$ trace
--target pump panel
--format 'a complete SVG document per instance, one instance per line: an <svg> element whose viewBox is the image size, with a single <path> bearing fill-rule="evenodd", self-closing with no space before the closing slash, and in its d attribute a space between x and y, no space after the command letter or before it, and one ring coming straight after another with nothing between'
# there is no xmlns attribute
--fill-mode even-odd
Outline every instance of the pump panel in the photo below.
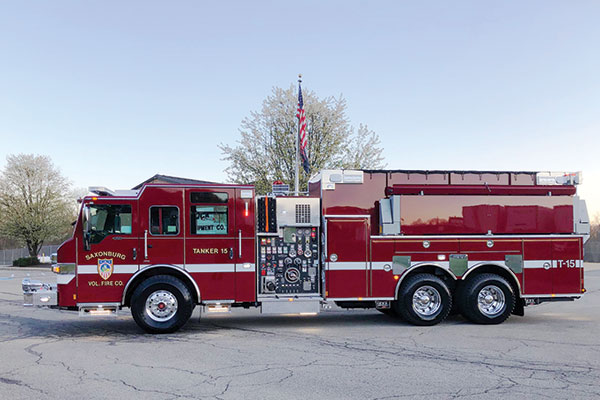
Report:
<svg viewBox="0 0 600 400"><path fill-rule="evenodd" d="M282 229L282 236L273 236L259 237L258 243L259 249L259 273L260 279L259 294L283 294L318 293L319 246L319 232L317 227L305 228L287 227Z"/></svg>
<svg viewBox="0 0 600 400"><path fill-rule="evenodd" d="M264 296L311 294L318 294L320 290L320 262L319 199L302 197L266 197L257 199L258 208L264 208L265 212L257 216L258 227L263 227L257 235L258 294Z"/></svg>

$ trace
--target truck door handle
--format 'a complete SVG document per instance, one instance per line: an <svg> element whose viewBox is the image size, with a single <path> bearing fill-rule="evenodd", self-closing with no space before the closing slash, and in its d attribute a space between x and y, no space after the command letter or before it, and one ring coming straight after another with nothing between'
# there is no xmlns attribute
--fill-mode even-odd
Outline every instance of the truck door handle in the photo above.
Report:
<svg viewBox="0 0 600 400"><path fill-rule="evenodd" d="M144 235L144 259L147 260L148 258L148 232L149 231L145 230Z"/></svg>
<svg viewBox="0 0 600 400"><path fill-rule="evenodd" d="M234 250L232 246L229 251L229 258L232 259L233 259L234 254Z"/></svg>
<svg viewBox="0 0 600 400"><path fill-rule="evenodd" d="M133 260L136 260L137 256L137 249L135 248L133 248Z"/></svg>

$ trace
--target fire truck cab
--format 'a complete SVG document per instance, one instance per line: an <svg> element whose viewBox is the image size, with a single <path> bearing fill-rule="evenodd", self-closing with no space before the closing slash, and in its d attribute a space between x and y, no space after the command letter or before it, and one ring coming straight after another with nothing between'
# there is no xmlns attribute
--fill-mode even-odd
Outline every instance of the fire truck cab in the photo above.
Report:
<svg viewBox="0 0 600 400"><path fill-rule="evenodd" d="M218 184L147 184L135 191L113 191L100 187L90 187L91 194L84 198L72 237L58 249L55 269L57 284L23 280L25 305L46 305L79 311L81 316L114 315L128 306L136 322L149 333L174 332L187 322L196 306L202 306L205 312L228 312L233 307L260 307L262 313L315 314L329 301L346 308L374 308L418 325L432 325L441 322L453 309L475 323L492 324L504 322L512 313L523 315L525 306L546 301L572 300L583 296L583 245L589 234L589 221L584 201L575 196L580 175L525 172L324 170L310 179L308 196L256 196L254 186Z"/></svg>

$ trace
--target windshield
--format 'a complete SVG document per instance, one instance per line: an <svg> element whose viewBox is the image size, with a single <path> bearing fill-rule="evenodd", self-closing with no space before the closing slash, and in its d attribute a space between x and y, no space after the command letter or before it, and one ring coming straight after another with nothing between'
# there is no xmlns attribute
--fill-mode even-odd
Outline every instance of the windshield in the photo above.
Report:
<svg viewBox="0 0 600 400"><path fill-rule="evenodd" d="M132 214L130 205L116 205L112 204L100 205L93 204L88 206L89 210L89 223L90 243L100 243L106 237L113 234L124 235L129 235L132 231ZM85 228L85 221L84 222L84 230Z"/></svg>

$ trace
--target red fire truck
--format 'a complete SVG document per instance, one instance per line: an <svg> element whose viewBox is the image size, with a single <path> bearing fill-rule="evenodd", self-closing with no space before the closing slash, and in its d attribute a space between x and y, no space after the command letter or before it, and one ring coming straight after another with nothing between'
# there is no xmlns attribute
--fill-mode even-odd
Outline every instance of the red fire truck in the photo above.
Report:
<svg viewBox="0 0 600 400"><path fill-rule="evenodd" d="M478 324L498 324L513 314L523 315L525 306L542 302L577 299L584 294L583 246L590 233L585 202L575 194L580 175L536 172L325 170L311 178L307 196L256 196L254 186L219 184L147 184L135 191L114 191L98 187L90 188L92 195L84 197L72 238L59 247L55 266L56 285L25 279L23 285L26 305L46 305L79 311L80 315L114 315L127 306L140 327L152 333L174 332L187 322L197 304L206 312L228 312L233 307L259 307L262 313L315 314L330 301L344 308L373 308L418 325L434 325L445 319L452 310Z"/></svg>

